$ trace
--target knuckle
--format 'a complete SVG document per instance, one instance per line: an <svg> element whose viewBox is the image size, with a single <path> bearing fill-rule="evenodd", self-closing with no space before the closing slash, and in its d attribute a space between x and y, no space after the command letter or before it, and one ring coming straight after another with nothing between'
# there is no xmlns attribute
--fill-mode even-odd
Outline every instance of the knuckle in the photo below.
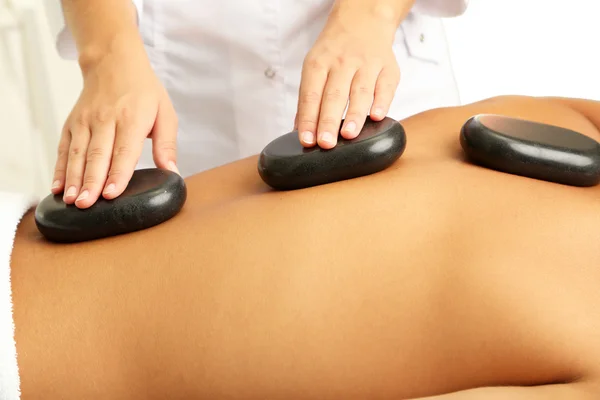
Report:
<svg viewBox="0 0 600 400"><path fill-rule="evenodd" d="M69 149L69 145L65 143L60 143L57 150L57 156L59 160L62 160L68 157Z"/></svg>
<svg viewBox="0 0 600 400"><path fill-rule="evenodd" d="M124 171L122 169L118 168L111 168L107 176L110 178L114 178L118 179L122 176L124 175Z"/></svg>
<svg viewBox="0 0 600 400"><path fill-rule="evenodd" d="M91 134L89 129L76 129L72 131L72 140L69 146L73 146L73 143L79 143L86 142L90 139Z"/></svg>
<svg viewBox="0 0 600 400"><path fill-rule="evenodd" d="M118 113L118 115L120 122L127 124L131 124L136 118L137 111L133 105L127 104L128 105L123 105L120 109Z"/></svg>
<svg viewBox="0 0 600 400"><path fill-rule="evenodd" d="M361 55L355 55L351 56L345 55L340 55L335 58L335 65L339 68L347 68L349 67L357 69L360 65L364 64L366 60L365 56Z"/></svg>
<svg viewBox="0 0 600 400"><path fill-rule="evenodd" d="M348 57L341 55L335 57L335 65L340 68L342 68L348 65L349 61Z"/></svg>
<svg viewBox="0 0 600 400"><path fill-rule="evenodd" d="M325 100L328 101L337 101L341 100L342 96L342 92L339 88L336 88L332 89L328 89L325 94Z"/></svg>
<svg viewBox="0 0 600 400"><path fill-rule="evenodd" d="M89 109L85 108L80 111L74 114L71 120L73 127L78 128L88 128L89 126L89 119L90 113Z"/></svg>
<svg viewBox="0 0 600 400"><path fill-rule="evenodd" d="M334 126L338 125L338 119L328 115L325 115L321 117L319 121L319 125L330 126Z"/></svg>
<svg viewBox="0 0 600 400"><path fill-rule="evenodd" d="M83 156L84 152L84 148L80 146L73 146L70 148L69 155L70 157L75 158L79 158Z"/></svg>
<svg viewBox="0 0 600 400"><path fill-rule="evenodd" d="M397 82L393 81L395 82L391 82L386 85L386 90L393 93L394 92L396 91L398 85Z"/></svg>
<svg viewBox="0 0 600 400"><path fill-rule="evenodd" d="M323 56L318 56L310 55L306 57L304 65L305 67L306 68L314 70L322 70L327 68L328 63Z"/></svg>
<svg viewBox="0 0 600 400"><path fill-rule="evenodd" d="M164 140L159 143L159 147L163 150L172 151L176 151L177 149L177 142L174 140Z"/></svg>
<svg viewBox="0 0 600 400"><path fill-rule="evenodd" d="M92 174L89 174L85 176L83 180L83 185L88 187L92 186L90 187L96 186L99 182L99 180L96 175Z"/></svg>
<svg viewBox="0 0 600 400"><path fill-rule="evenodd" d="M396 91L397 85L395 82L386 81L388 82L381 82L378 86L378 92L388 95Z"/></svg>
<svg viewBox="0 0 600 400"><path fill-rule="evenodd" d="M96 147L88 149L87 158L87 162L94 162L103 159L106 153L105 149L104 149L100 147Z"/></svg>
<svg viewBox="0 0 600 400"><path fill-rule="evenodd" d="M372 89L365 85L359 85L357 86L352 88L351 91L351 97L356 97L361 96L359 97L365 96L369 96L373 95L373 93Z"/></svg>
<svg viewBox="0 0 600 400"><path fill-rule="evenodd" d="M315 91L310 91L303 93L300 97L300 101L301 105L312 105L319 104L321 99L321 95L319 92Z"/></svg>
<svg viewBox="0 0 600 400"><path fill-rule="evenodd" d="M65 167L61 165L62 166L57 166L54 171L55 179L59 177L59 176L61 177L65 175L66 173L66 169Z"/></svg>
<svg viewBox="0 0 600 400"><path fill-rule="evenodd" d="M71 186L73 185L77 186L77 183L82 181L83 177L81 173L77 172L69 171L67 171L67 182L68 180L67 186Z"/></svg>
<svg viewBox="0 0 600 400"><path fill-rule="evenodd" d="M97 124L104 124L108 123L112 119L113 113L111 107L104 105L100 106L98 106L95 110L93 114L93 122Z"/></svg>
<svg viewBox="0 0 600 400"><path fill-rule="evenodd" d="M113 157L118 158L127 157L131 154L131 150L130 146L124 145L120 145L122 146L116 146L113 151Z"/></svg>

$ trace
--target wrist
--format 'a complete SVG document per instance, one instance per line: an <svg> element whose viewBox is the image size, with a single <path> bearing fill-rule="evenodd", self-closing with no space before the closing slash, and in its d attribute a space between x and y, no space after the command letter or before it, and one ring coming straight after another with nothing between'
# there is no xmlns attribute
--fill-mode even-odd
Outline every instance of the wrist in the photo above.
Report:
<svg viewBox="0 0 600 400"><path fill-rule="evenodd" d="M392 24L397 29L399 26L409 13L415 2L415 0L375 0L372 5L373 9L371 13L377 19L383 22Z"/></svg>
<svg viewBox="0 0 600 400"><path fill-rule="evenodd" d="M416 0L335 0L334 7L332 13L336 12L342 15L352 15L353 18L370 18L383 25L392 28L396 30L411 10Z"/></svg>
<svg viewBox="0 0 600 400"><path fill-rule="evenodd" d="M79 54L78 63L84 77L89 70L94 68L101 63L108 57L114 57L128 59L134 57L145 56L145 51L143 43L137 29L133 30L125 29L120 31L116 31L105 37L99 37L95 40L87 42L78 49Z"/></svg>
<svg viewBox="0 0 600 400"><path fill-rule="evenodd" d="M131 51L135 52L136 48L143 48L143 43L139 34L137 15L137 10L134 4L128 0L61 0L62 6L66 24L73 36L79 55L79 65L84 70L92 67L103 60L107 55L114 52Z"/></svg>

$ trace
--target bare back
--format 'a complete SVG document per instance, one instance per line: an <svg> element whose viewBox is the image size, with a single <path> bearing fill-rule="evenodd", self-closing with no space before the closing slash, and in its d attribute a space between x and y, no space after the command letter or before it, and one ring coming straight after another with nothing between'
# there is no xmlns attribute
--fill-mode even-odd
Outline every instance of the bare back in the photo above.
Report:
<svg viewBox="0 0 600 400"><path fill-rule="evenodd" d="M462 159L457 132L468 117L478 112L499 112L568 127L600 140L600 134L590 121L557 102L539 108L540 100L502 98L456 109L440 109L405 120L409 143L404 157L388 170L372 176L294 192L271 192L256 174L255 157L188 178L189 199L183 211L171 221L150 230L94 242L66 246L47 244L37 234L30 213L20 226L12 263L17 339L24 398L92 399L225 398L410 398L490 385L534 385L573 381L597 372L595 362L600 356L600 188L574 188L504 174L469 165Z"/></svg>

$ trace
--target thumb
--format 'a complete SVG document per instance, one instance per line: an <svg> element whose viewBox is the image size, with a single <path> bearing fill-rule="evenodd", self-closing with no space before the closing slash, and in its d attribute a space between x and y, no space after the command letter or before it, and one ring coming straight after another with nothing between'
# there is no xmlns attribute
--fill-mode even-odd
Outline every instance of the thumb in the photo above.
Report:
<svg viewBox="0 0 600 400"><path fill-rule="evenodd" d="M180 175L180 173L177 167L177 135L178 123L176 114L169 100L167 100L160 103L152 134L152 148L155 165L159 168L167 169Z"/></svg>

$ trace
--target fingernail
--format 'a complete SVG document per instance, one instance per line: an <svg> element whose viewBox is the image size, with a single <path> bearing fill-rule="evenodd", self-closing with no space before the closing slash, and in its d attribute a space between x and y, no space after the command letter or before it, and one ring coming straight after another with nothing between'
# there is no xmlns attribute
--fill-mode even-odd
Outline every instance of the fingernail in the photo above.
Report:
<svg viewBox="0 0 600 400"><path fill-rule="evenodd" d="M383 115L383 110L381 108L377 108L375 109L373 114L378 117L384 116Z"/></svg>
<svg viewBox="0 0 600 400"><path fill-rule="evenodd" d="M105 194L109 194L115 191L116 185L114 183L110 183L105 189L103 193Z"/></svg>
<svg viewBox="0 0 600 400"><path fill-rule="evenodd" d="M76 201L79 201L84 200L88 197L89 193L87 190L84 190L84 191L80 193L81 194L77 197Z"/></svg>
<svg viewBox="0 0 600 400"><path fill-rule="evenodd" d="M168 164L168 169L180 175L180 173L178 169L173 161L170 161Z"/></svg>
<svg viewBox="0 0 600 400"><path fill-rule="evenodd" d="M55 180L52 185L51 189L58 189L56 188L60 187L60 180Z"/></svg>
<svg viewBox="0 0 600 400"><path fill-rule="evenodd" d="M65 197L72 197L76 195L77 194L77 190L76 187L72 186L70 187L69 187L65 194Z"/></svg>
<svg viewBox="0 0 600 400"><path fill-rule="evenodd" d="M313 133L311 132L305 131L307 132L303 132L301 136L302 140L305 144L307 144L311 145L315 143L315 137Z"/></svg>
<svg viewBox="0 0 600 400"><path fill-rule="evenodd" d="M321 140L326 143L331 144L335 143L334 142L334 138L332 134L328 132L324 132L321 137Z"/></svg>
<svg viewBox="0 0 600 400"><path fill-rule="evenodd" d="M349 122L348 122L344 130L349 133L353 134L354 133L356 129L356 125L355 122L351 121Z"/></svg>

